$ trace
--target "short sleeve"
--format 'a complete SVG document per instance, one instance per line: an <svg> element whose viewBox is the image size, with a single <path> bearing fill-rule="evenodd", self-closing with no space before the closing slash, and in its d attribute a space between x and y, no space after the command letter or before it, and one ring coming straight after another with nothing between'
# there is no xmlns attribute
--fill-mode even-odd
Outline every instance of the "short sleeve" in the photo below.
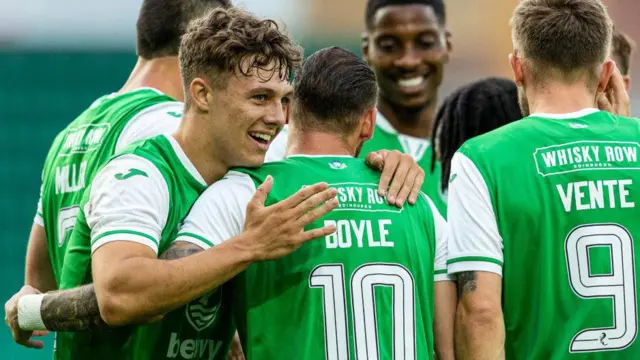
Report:
<svg viewBox="0 0 640 360"><path fill-rule="evenodd" d="M435 281L450 281L455 280L453 276L447 274L447 245L450 233L447 222L444 219L433 202L426 194L422 193L422 194L427 201L431 210L433 217L436 241L435 242L435 251L434 267Z"/></svg>
<svg viewBox="0 0 640 360"><path fill-rule="evenodd" d="M282 130L276 137L269 147L265 157L265 162L271 162L280 161L284 159L286 154L287 147L288 131L288 126L285 126Z"/></svg>
<svg viewBox="0 0 640 360"><path fill-rule="evenodd" d="M34 219L34 223L44 228L45 227L43 215L42 198L42 185L41 183L39 198L38 200L36 213Z"/></svg>
<svg viewBox="0 0 640 360"><path fill-rule="evenodd" d="M143 110L131 119L124 128L118 139L115 150L117 153L134 142L163 134L170 134L176 131L181 121L184 105L183 103L171 101L157 104Z"/></svg>
<svg viewBox="0 0 640 360"><path fill-rule="evenodd" d="M252 179L246 174L234 171L230 171L223 179L210 186L198 199L183 223L175 240L190 242L205 249L219 244L243 232L247 206L257 190Z"/></svg>
<svg viewBox="0 0 640 360"><path fill-rule="evenodd" d="M115 241L132 241L148 246L157 253L162 232L167 220L169 209L169 193L166 181L158 169L149 160L133 154L128 154L116 158L110 162L97 174L92 183L88 200L84 207L84 211L87 223L91 231L91 246L92 252L107 243Z"/></svg>
<svg viewBox="0 0 640 360"><path fill-rule="evenodd" d="M448 245L448 274L469 271L486 271L502 275L503 255L503 242L499 232L490 194L485 180L476 165L464 154L457 152L452 160L449 190L448 219L451 235Z"/></svg>

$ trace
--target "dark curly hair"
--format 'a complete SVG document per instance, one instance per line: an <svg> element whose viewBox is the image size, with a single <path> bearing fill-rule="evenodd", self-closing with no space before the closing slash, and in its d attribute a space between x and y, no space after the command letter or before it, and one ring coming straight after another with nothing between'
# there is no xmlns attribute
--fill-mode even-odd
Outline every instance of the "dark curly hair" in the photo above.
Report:
<svg viewBox="0 0 640 360"><path fill-rule="evenodd" d="M281 79L290 79L293 72L301 66L303 59L302 48L294 43L292 39L282 32L274 21L259 19L249 12L236 8L218 8L201 18L193 21L189 26L181 41L179 55L181 71L184 86L187 90L191 81L198 77L206 77L213 86L225 87L229 76L238 72L246 76L257 75L266 82L276 75Z"/></svg>
<svg viewBox="0 0 640 360"><path fill-rule="evenodd" d="M436 156L438 151L441 164L441 187L444 192L448 187L451 161L454 154L464 142L476 136L486 133L511 122L521 119L522 115L518 102L517 87L513 81L500 78L487 78L459 88L446 98L437 113L433 129L432 143L437 151L432 152L431 172L435 170Z"/></svg>

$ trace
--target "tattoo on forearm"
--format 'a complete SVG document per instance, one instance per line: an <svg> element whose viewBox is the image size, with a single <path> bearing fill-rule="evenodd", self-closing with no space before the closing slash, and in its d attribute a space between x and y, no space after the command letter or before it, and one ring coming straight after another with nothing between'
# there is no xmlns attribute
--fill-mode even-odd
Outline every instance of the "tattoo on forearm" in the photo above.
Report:
<svg viewBox="0 0 640 360"><path fill-rule="evenodd" d="M476 273L472 271L468 272L463 272L459 273L457 278L458 282L458 298L462 298L463 295L469 292L473 292L477 289L476 280Z"/></svg>
<svg viewBox="0 0 640 360"><path fill-rule="evenodd" d="M101 316L95 291L93 284L83 286L68 290L47 293L43 300L41 310L41 315L46 328L52 331L77 331L91 329L108 328L110 326L104 322ZM177 242L159 257L168 260L182 258L204 250L194 244L183 242Z"/></svg>
<svg viewBox="0 0 640 360"><path fill-rule="evenodd" d="M48 293L43 300L41 310L41 315L46 328L53 331L76 331L89 329L105 328L109 326L102 320L93 283L73 289Z"/></svg>
<svg viewBox="0 0 640 360"><path fill-rule="evenodd" d="M180 241L175 243L168 249L163 253L161 254L160 259L169 260L177 259L189 256L199 252L203 251L203 249L197 245L182 241Z"/></svg>

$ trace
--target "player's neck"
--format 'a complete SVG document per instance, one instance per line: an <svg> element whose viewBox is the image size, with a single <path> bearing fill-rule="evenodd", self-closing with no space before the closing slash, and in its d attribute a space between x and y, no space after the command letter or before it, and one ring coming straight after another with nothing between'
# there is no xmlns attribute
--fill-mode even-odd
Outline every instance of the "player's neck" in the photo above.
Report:
<svg viewBox="0 0 640 360"><path fill-rule="evenodd" d="M199 120L196 115L187 110L183 115L179 129L173 135L176 140L188 158L209 186L210 185L221 179L227 172L229 167L223 160L216 157L217 152L212 147L212 143L211 139L206 133L202 131L202 126L199 125Z"/></svg>
<svg viewBox="0 0 640 360"><path fill-rule="evenodd" d="M434 101L422 108L418 109L395 106L383 98L379 98L377 107L379 112L385 117L398 133L420 138L427 139L431 137L433 120L435 115L435 105L437 101Z"/></svg>
<svg viewBox="0 0 640 360"><path fill-rule="evenodd" d="M530 114L540 113L549 114L563 114L576 112L586 108L592 108L596 107L595 99L595 95L591 93L583 84L572 85L560 84L548 84L543 87L527 94Z"/></svg>
<svg viewBox="0 0 640 360"><path fill-rule="evenodd" d="M120 91L122 93L132 91L144 87L150 87L158 90L179 101L184 101L184 97L179 67L179 61L177 56L170 56L148 60L139 58L127 81Z"/></svg>
<svg viewBox="0 0 640 360"><path fill-rule="evenodd" d="M343 155L356 156L356 148L351 149L349 145L340 137L333 134L315 131L299 131L290 125L288 132L288 138L287 155Z"/></svg>

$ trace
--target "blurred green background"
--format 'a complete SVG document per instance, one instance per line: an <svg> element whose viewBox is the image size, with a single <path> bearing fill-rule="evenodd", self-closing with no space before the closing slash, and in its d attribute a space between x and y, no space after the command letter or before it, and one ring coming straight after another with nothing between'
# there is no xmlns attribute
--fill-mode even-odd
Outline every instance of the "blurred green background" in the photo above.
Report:
<svg viewBox="0 0 640 360"><path fill-rule="evenodd" d="M136 61L135 52L77 52L9 51L0 53L0 105L1 111L0 146L0 195L0 240L4 242L0 256L0 273L3 277L0 295L3 303L22 286L24 277L24 265L26 246L37 204L40 182L40 170L47 152L56 134L95 99L102 94L118 90ZM0 333L0 359L10 360L19 359L51 359L52 335L46 337L45 350L28 349L15 345L6 326L2 326Z"/></svg>

